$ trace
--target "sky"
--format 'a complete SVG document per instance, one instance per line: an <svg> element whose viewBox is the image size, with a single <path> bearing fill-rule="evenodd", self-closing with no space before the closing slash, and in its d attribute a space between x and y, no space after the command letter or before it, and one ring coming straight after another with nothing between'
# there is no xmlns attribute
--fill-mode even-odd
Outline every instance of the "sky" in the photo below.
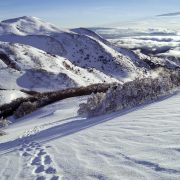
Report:
<svg viewBox="0 0 180 180"><path fill-rule="evenodd" d="M105 25L119 22L123 22L136 19L150 17L160 14L171 13L176 12L180 12L180 0L0 0L0 20L10 19L11 18L25 16L34 16L50 22L54 24L64 28L81 27L86 27L101 26Z"/></svg>

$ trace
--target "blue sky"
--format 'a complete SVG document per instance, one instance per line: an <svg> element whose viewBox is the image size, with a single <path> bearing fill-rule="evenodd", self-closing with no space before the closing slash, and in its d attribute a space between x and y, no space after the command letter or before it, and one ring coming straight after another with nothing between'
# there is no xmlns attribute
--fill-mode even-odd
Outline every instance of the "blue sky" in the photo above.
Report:
<svg viewBox="0 0 180 180"><path fill-rule="evenodd" d="M0 0L0 20L27 15L28 16L35 16L55 24L61 27L77 27L100 26L104 24L110 24L130 20L141 18L151 17L158 14L180 11L180 0Z"/></svg>

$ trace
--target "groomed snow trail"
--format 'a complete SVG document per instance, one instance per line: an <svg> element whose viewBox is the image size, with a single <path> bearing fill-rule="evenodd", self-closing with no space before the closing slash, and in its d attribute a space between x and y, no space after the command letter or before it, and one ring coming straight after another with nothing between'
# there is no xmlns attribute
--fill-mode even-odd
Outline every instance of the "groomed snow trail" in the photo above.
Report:
<svg viewBox="0 0 180 180"><path fill-rule="evenodd" d="M84 180L104 179L111 180L137 180L162 180L166 179L171 180L180 180L180 95L179 93L169 98L143 107L135 109L131 112L122 114L118 113L114 113L109 115L88 119L77 116L78 104L86 98L73 98L62 101L46 107L28 116L9 126L7 130L8 135L1 137L0 150L0 173L3 180L20 179L32 179L41 180L45 179Z"/></svg>

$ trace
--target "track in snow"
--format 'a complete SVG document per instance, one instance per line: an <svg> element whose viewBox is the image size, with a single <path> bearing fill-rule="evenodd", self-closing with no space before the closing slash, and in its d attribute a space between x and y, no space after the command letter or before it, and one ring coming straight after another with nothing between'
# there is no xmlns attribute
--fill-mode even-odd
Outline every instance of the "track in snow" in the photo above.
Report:
<svg viewBox="0 0 180 180"><path fill-rule="evenodd" d="M20 137L19 142L20 146L19 151L20 156L24 159L25 162L27 162L27 166L32 169L32 175L34 176L33 178L37 180L43 180L47 179L54 180L59 180L60 177L59 176L52 159L51 157L46 150L50 146L43 146L36 142L31 138L32 135L36 136L40 130L37 128L36 128L33 130L26 131L23 137Z"/></svg>

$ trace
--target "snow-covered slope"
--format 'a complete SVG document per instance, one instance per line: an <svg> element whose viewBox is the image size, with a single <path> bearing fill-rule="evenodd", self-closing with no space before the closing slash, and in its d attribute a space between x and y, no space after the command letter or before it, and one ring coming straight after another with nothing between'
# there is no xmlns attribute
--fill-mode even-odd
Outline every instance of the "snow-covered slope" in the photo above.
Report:
<svg viewBox="0 0 180 180"><path fill-rule="evenodd" d="M59 56L55 56L47 53L41 50L26 45L5 43L1 42L0 45L0 87L6 89L27 89L39 91L46 91L62 89L69 87L84 86L89 85L94 83L113 82L117 82L117 80L95 69L84 69L80 67L74 65L67 59Z"/></svg>
<svg viewBox="0 0 180 180"><path fill-rule="evenodd" d="M20 17L12 19L5 20L1 22L0 27L1 27L0 30L1 34L9 34L26 35L34 35L32 34L40 35L49 34L53 32L61 32L61 30L53 25L49 23L43 21L38 18L34 17L30 17L25 16L21 17ZM68 32L68 30L63 30L63 32L66 31Z"/></svg>
<svg viewBox="0 0 180 180"><path fill-rule="evenodd" d="M9 103L18 98L22 97L26 97L28 96L24 93L17 90L0 90L0 106L4 104Z"/></svg>
<svg viewBox="0 0 180 180"><path fill-rule="evenodd" d="M108 82L106 83L117 82L122 83L125 81L130 80L143 75L143 71L131 57L118 51L110 43L94 32L83 28L69 30L65 29L60 29L35 17L27 17L25 16L17 18L3 21L0 24L0 88L5 89L24 89L40 91L46 91L62 89L69 87L84 86L96 83L101 83Z"/></svg>
<svg viewBox="0 0 180 180"><path fill-rule="evenodd" d="M88 30L82 29L77 29L72 31L68 30L61 30L48 23L43 22L39 19L32 17L22 17L14 19L7 20L0 23L0 41L15 43L19 43L32 46L52 54L58 55L62 57L66 58L74 64L83 68L93 68L106 74L114 77L120 80L124 78L128 78L133 74L138 74L139 71L131 59L114 50L114 49L107 44L105 44L106 40L104 40L96 34Z"/></svg>
<svg viewBox="0 0 180 180"><path fill-rule="evenodd" d="M107 179L115 180L124 179L139 179L147 179L158 180L167 179L178 180L180 175L180 160L179 156L180 150L180 141L179 136L180 126L179 115L180 95L178 94L170 98L150 105L135 109L131 112L122 114L116 113L91 119L88 119L77 116L78 104L84 101L87 98L71 98L46 107L37 111L30 115L19 120L18 122L11 119L13 123L6 129L7 135L1 137L0 148L0 172L2 180L11 179L18 180L31 179L29 180L40 179L80 179L78 180Z"/></svg>
<svg viewBox="0 0 180 180"><path fill-rule="evenodd" d="M93 38L97 39L105 43L106 44L110 43L107 41L99 35L95 33L95 32L85 28L74 28L76 29L71 29L71 31L72 31L79 34L89 36Z"/></svg>

